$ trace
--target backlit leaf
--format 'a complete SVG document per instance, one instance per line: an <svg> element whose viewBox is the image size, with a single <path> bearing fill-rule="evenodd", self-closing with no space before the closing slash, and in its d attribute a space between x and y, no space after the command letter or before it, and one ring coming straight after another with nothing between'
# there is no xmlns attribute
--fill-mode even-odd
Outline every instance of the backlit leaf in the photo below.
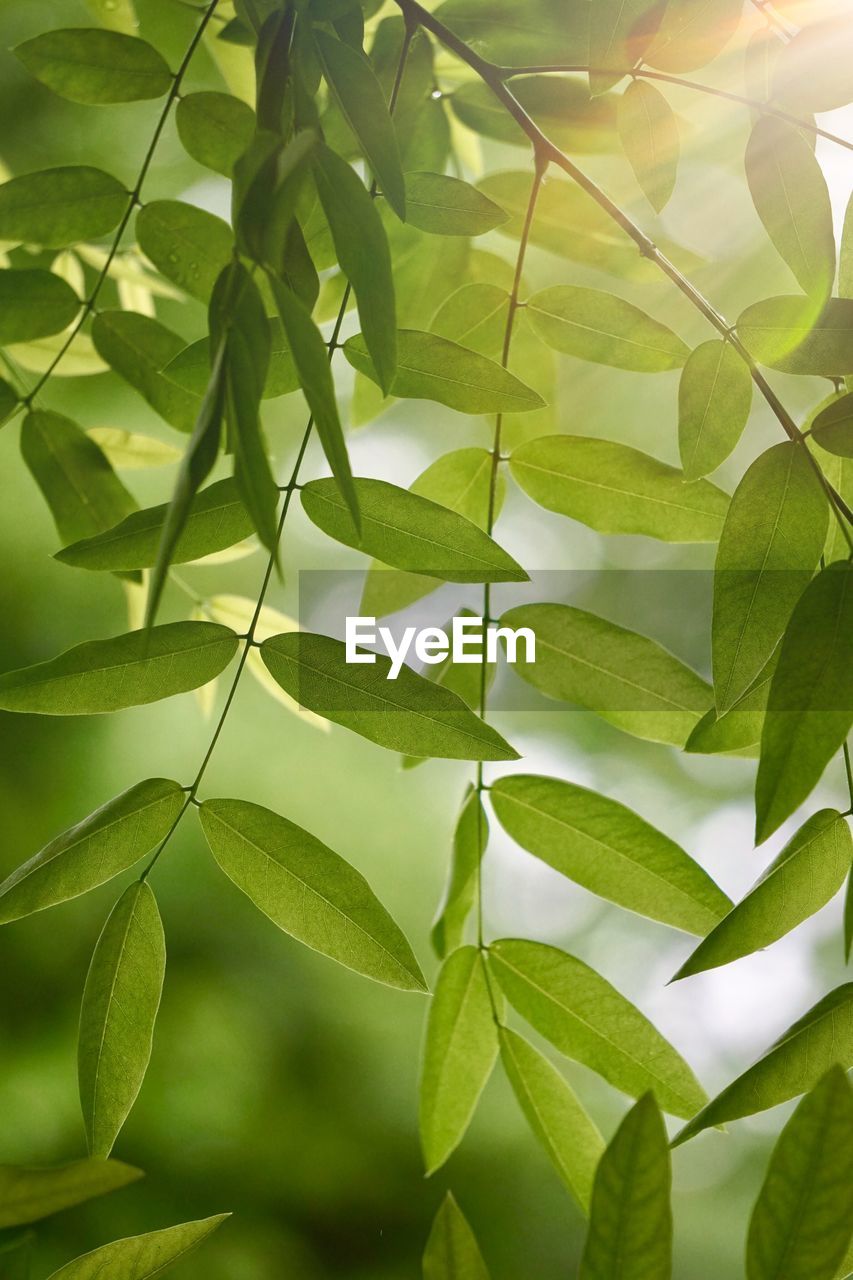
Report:
<svg viewBox="0 0 853 1280"><path fill-rule="evenodd" d="M743 13L743 7L739 0L669 0L657 35L644 59L651 66L670 72L694 71L712 61L728 43L739 26Z"/></svg>
<svg viewBox="0 0 853 1280"><path fill-rule="evenodd" d="M470 786L461 809L454 832L450 872L443 899L431 932L432 945L440 958L444 958L462 944L466 922L474 904L481 860L488 842L489 826L479 792Z"/></svg>
<svg viewBox="0 0 853 1280"><path fill-rule="evenodd" d="M832 402L815 417L811 425L812 433L821 447L834 455L845 458L853 458L853 394L848 394Z"/></svg>
<svg viewBox="0 0 853 1280"><path fill-rule="evenodd" d="M168 833L185 803L185 793L178 784L166 779L156 778L134 785L56 838L8 876L0 886L0 923L6 923L71 899L89 891L128 869L147 853L151 852Z"/></svg>
<svg viewBox="0 0 853 1280"><path fill-rule="evenodd" d="M663 94L647 81L633 80L620 98L618 120L620 137L625 152L641 188L654 209L659 213L669 201L675 186L680 150L680 141L676 117Z"/></svg>
<svg viewBox="0 0 853 1280"><path fill-rule="evenodd" d="M227 177L231 177L234 164L250 143L255 125L255 118L251 107L233 95L217 92L204 91L185 95L180 98L176 111L176 123L181 141L188 154L200 164Z"/></svg>
<svg viewBox="0 0 853 1280"><path fill-rule="evenodd" d="M277 682L303 706L389 749L411 755L463 759L516 759L517 754L502 737L470 710L458 696L403 665L396 680L387 679L391 660L379 653L374 664L347 664L344 643L330 637L307 633L277 636L265 642L261 649L264 662ZM2 702L2 685L0 681L0 706Z"/></svg>
<svg viewBox="0 0 853 1280"><path fill-rule="evenodd" d="M507 214L496 204L471 185L451 176L425 172L411 172L406 174L406 197L407 221L412 225L432 234L474 236L484 234L507 220Z"/></svg>
<svg viewBox="0 0 853 1280"><path fill-rule="evenodd" d="M679 446L685 481L693 481L712 473L728 457L740 438L749 416L752 400L752 379L747 365L728 342L713 339L703 343L692 352L684 366L679 385Z"/></svg>
<svg viewBox="0 0 853 1280"><path fill-rule="evenodd" d="M501 616L501 625L513 628L530 627L536 635L536 661L528 663L524 655L515 667L516 673L547 696L589 708L619 728L638 737L682 746L711 701L711 690L697 674L653 640L583 610L559 604L520 605Z"/></svg>
<svg viewBox="0 0 853 1280"><path fill-rule="evenodd" d="M521 487L539 505L585 523L601 533L641 534L671 542L711 542L719 539L729 502L728 495L705 479L685 484L682 472L625 444L583 436L553 435L523 443L511 454L510 470Z"/></svg>
<svg viewBox="0 0 853 1280"><path fill-rule="evenodd" d="M211 623L176 622L103 640L88 641L76 646L56 658L0 676L0 709L38 714L79 715L108 712L165 698L198 687L218 675L236 654L238 639L229 629Z"/></svg>
<svg viewBox="0 0 853 1280"><path fill-rule="evenodd" d="M152 45L137 37L96 28L75 28L48 31L19 45L14 50L16 56L32 75L62 97L78 103L91 104L115 103L157 98L167 93L172 84L172 74L164 58Z"/></svg>
<svg viewBox="0 0 853 1280"><path fill-rule="evenodd" d="M79 1204L121 1188L136 1181L143 1176L140 1170L116 1161L86 1159L53 1166L28 1166L0 1165L0 1229L32 1223Z"/></svg>
<svg viewBox="0 0 853 1280"><path fill-rule="evenodd" d="M359 872L310 833L269 810L241 800L217 799L204 802L199 811L203 830L217 862L233 882L284 932L358 973L403 990L426 990L426 984L407 940Z"/></svg>
<svg viewBox="0 0 853 1280"><path fill-rule="evenodd" d="M141 1088L151 1054L155 1020L160 1003L166 960L164 933L154 894L147 882L137 881L126 890L112 911L96 944L86 981L81 1011L78 1050L78 1081L89 1150L94 1156L108 1156Z"/></svg>
<svg viewBox="0 0 853 1280"><path fill-rule="evenodd" d="M98 445L113 466L118 469L135 470L168 465L180 460L181 452L171 444L153 437L113 427L93 427L86 430L86 435Z"/></svg>
<svg viewBox="0 0 853 1280"><path fill-rule="evenodd" d="M718 924L732 904L699 865L674 842L617 801L561 779L515 774L496 780L488 795L502 827L526 850L587 889L632 910L701 936Z"/></svg>
<svg viewBox="0 0 853 1280"><path fill-rule="evenodd" d="M662 1108L673 1115L690 1116L706 1097L687 1064L635 1006L585 963L554 947L531 941L504 939L489 945L489 964L512 1006L564 1055L586 1065L623 1092L636 1097L652 1088Z"/></svg>
<svg viewBox="0 0 853 1280"><path fill-rule="evenodd" d="M461 1141L469 1125L478 1101L491 1073L499 1051L498 1034L488 976L478 949L469 945L454 951L442 966L431 1004L427 1025L420 1093L420 1129L426 1172L431 1174L442 1165Z"/></svg>
<svg viewBox="0 0 853 1280"><path fill-rule="evenodd" d="M423 1280L489 1280L489 1274L473 1232L451 1193L448 1192L435 1217L423 1258Z"/></svg>
<svg viewBox="0 0 853 1280"><path fill-rule="evenodd" d="M581 62L586 59L588 50L588 23L587 6L569 8L554 4L552 0L527 0L522 10L515 0L491 0L487 5L481 0L445 0L436 10L436 15L467 43L474 43L483 56L501 64L517 66L533 62Z"/></svg>
<svg viewBox="0 0 853 1280"><path fill-rule="evenodd" d="M512 93L524 110L556 145L571 153L593 153L612 150L615 136L616 114L612 97L592 99L587 86L575 76L525 75L512 79ZM454 114L467 128L486 137L517 145L530 145L524 131L486 84L478 79L463 84L453 92L450 101Z"/></svg>
<svg viewBox="0 0 853 1280"><path fill-rule="evenodd" d="M140 248L166 278L192 296L207 303L217 279L231 259L233 248L233 234L226 222L205 210L179 200L158 200L145 205L137 215L136 230Z"/></svg>
<svg viewBox="0 0 853 1280"><path fill-rule="evenodd" d="M15 343L24 343L62 331L75 319L80 307L79 299L70 287L53 273L39 269L0 269L0 345L5 346Z"/></svg>
<svg viewBox="0 0 853 1280"><path fill-rule="evenodd" d="M788 373L833 377L853 373L853 299L831 298L822 309L814 300L797 296L781 296L763 300L748 307L738 318L737 327L739 336L752 355L760 363Z"/></svg>
<svg viewBox="0 0 853 1280"><path fill-rule="evenodd" d="M118 180L101 170L86 166L65 166L29 173L6 181L0 187L0 240L35 243L47 248L59 248L83 240L96 239L111 232L120 222L128 206L129 194Z"/></svg>
<svg viewBox="0 0 853 1280"><path fill-rule="evenodd" d="M836 19L806 23L786 46L776 62L773 88L775 96L791 111L808 113L830 111L853 102L853 75L850 70L853 45L850 27L844 14L840 11Z"/></svg>
<svg viewBox="0 0 853 1280"><path fill-rule="evenodd" d="M657 372L683 366L690 350L677 335L630 303L609 293L578 286L557 285L537 293L528 299L526 311L533 328L546 343L561 352L583 359L620 368L644 372Z"/></svg>
<svg viewBox="0 0 853 1280"><path fill-rule="evenodd" d="M592 69L590 73L590 85L593 93L601 94L622 79L626 71L636 64L655 35L664 6L654 0L597 0L590 13L589 59Z"/></svg>
<svg viewBox="0 0 853 1280"><path fill-rule="evenodd" d="M201 403L201 394L189 391L162 371L185 349L185 343L182 339L155 319L133 312L106 310L95 317L92 328L92 337L97 352L108 365L137 391L167 423L185 433L192 431Z"/></svg>
<svg viewBox="0 0 853 1280"><path fill-rule="evenodd" d="M448 297L435 314L430 327L432 331L461 345L491 357L500 356L506 329L510 296L506 290L497 285L482 281L464 285Z"/></svg>
<svg viewBox="0 0 853 1280"><path fill-rule="evenodd" d="M152 1280L196 1248L230 1216L226 1214L112 1242L69 1262L51 1275L48 1280L102 1280L108 1274L111 1280Z"/></svg>

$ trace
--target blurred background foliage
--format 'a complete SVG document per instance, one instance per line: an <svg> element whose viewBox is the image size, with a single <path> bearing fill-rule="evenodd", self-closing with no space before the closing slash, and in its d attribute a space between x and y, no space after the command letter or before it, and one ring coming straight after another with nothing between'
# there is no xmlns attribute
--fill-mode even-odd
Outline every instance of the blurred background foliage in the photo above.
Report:
<svg viewBox="0 0 853 1280"><path fill-rule="evenodd" d="M151 1175L126 1190L53 1218L39 1230L38 1274L108 1239L228 1209L235 1217L210 1246L175 1270L187 1280L413 1280L435 1208L450 1185L476 1230L496 1280L556 1280L571 1273L581 1249L584 1222L527 1130L504 1080L496 1073L464 1146L431 1182L423 1180L416 1128L417 1070L425 1001L366 982L280 935L219 873L189 820L156 871L170 960L151 1070L115 1154ZM690 950L690 939L595 900L494 833L486 867L488 929L555 942L596 966L647 1013L685 1054L710 1092L728 1081L803 1008L843 977L838 902L766 953L666 989L665 983ZM307 827L362 870L409 936L428 975L436 970L427 939L469 767L442 761L404 772L389 754L340 728L326 733L288 713L248 680L205 782L204 795L237 795L266 805ZM84 1153L74 1062L79 999L91 950L117 887L112 885L52 911L5 927L0 936L0 1162L54 1162ZM501 715L499 726L525 754L523 769L557 773L617 797L683 844L733 897L740 896L785 841L794 821L757 855L751 841L752 762L694 757L628 739L586 713L545 705ZM0 872L4 875L58 832L142 776L191 777L211 731L197 699L191 694L113 717L61 720L0 716ZM791 289L787 271L763 235L742 175L748 111L684 90L668 95L681 121L683 157L678 188L662 223L651 216L622 157L591 155L583 163L653 235L663 230L698 255L692 278L732 318L751 301ZM50 559L58 544L49 513L19 459L16 423L0 431L1 669L37 661L84 639L125 630L127 601L119 581L62 567ZM1 0L0 5L0 158L11 174L61 163L101 164L131 186L161 106L155 102L94 109L62 102L28 77L7 49L44 29L92 21L78 0ZM701 1137L675 1153L676 1275L684 1280L740 1276L745 1224L781 1114L774 1112ZM675 462L677 372L649 379L565 358L551 428L621 440ZM498 533L509 552L535 568L707 568L711 549L670 547L641 538L608 539L530 506L518 492L510 493ZM350 436L354 471L408 484L426 463L451 448L488 441L492 426L428 404L402 404ZM43 401L88 426L119 427L180 441L113 373L52 382ZM705 673L710 580L699 573L694 591L677 590L653 618L629 617ZM298 568L363 568L363 557L324 540L297 512L285 538L285 580L273 586L271 605L298 613ZM225 212L228 186L187 159L169 122L145 194L180 197ZM176 65L195 20L177 0L139 0L140 31ZM643 278L625 285L625 293L693 343L710 335L666 282ZM197 592L254 595L263 566L260 555L186 571ZM624 1100L582 1067L568 1065L567 1074L608 1136L624 1110ZM717 480L729 489L751 459L776 440L778 429L756 402L748 431ZM283 466L305 416L298 396L266 405L269 440ZM527 271L532 284L603 281L598 272L535 251ZM746 34L761 23L753 12L744 32L702 77L740 90ZM775 375L781 394L800 420L829 389L827 382ZM190 340L203 331L201 303L157 299L157 316ZM124 475L142 505L165 500L172 469ZM818 144L841 220L847 157ZM487 143L484 169L524 168L525 152ZM188 75L188 88L211 87L219 73L203 49ZM511 259L513 244L495 232L476 246ZM843 778L830 773L823 787L829 801L841 801ZM175 591L163 616L186 616L188 605ZM839 111L826 126L844 134L852 120ZM352 373L340 369L342 405L347 406Z"/></svg>

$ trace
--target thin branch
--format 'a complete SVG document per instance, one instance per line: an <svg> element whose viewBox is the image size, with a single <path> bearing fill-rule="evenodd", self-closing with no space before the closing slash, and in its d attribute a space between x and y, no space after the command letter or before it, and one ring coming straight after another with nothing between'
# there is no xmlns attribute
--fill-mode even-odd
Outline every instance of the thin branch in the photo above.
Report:
<svg viewBox="0 0 853 1280"><path fill-rule="evenodd" d="M134 209L139 202L142 189L171 109L179 94L182 82L209 22L213 17L219 0L211 0L203 15L172 80L172 84L158 120L134 187L128 196L128 203L108 251L106 259L89 296L84 300L81 312L55 357L29 393L22 398L22 404L29 407L51 377L54 371L78 335L94 308L101 290L105 282Z"/></svg>
<svg viewBox="0 0 853 1280"><path fill-rule="evenodd" d="M776 13L770 0L751 0L754 7L765 19L768 24L787 40L791 39L793 34L788 24Z"/></svg>
<svg viewBox="0 0 853 1280"><path fill-rule="evenodd" d="M728 321L624 211L544 133L505 84L499 67L477 53L416 0L394 0L402 12L416 20L477 73L528 137L538 163L552 164L561 169L602 208L636 245L641 255L652 261L733 348L749 369L752 380L775 415L789 439L802 443L803 436L793 419ZM853 536L845 523L853 524L853 511L825 477L810 451L809 460L837 515L847 542L853 551Z"/></svg>
<svg viewBox="0 0 853 1280"><path fill-rule="evenodd" d="M802 118L762 101L700 82L638 66L624 69L602 68L585 64L554 64L517 67L500 66L497 70L504 81L523 75L538 75L566 73L585 74L599 72L626 77L647 79L693 90L699 93L743 105L764 115L775 117L853 152L853 141L845 139L816 125L815 121Z"/></svg>

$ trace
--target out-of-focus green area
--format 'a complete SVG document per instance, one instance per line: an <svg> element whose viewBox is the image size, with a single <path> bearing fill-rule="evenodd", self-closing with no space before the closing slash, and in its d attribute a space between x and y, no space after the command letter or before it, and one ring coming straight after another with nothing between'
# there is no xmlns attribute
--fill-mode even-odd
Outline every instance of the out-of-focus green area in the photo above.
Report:
<svg viewBox="0 0 853 1280"><path fill-rule="evenodd" d="M108 1239L227 1209L235 1217L202 1251L175 1271L186 1280L412 1280L442 1191L451 1186L481 1240L495 1280L556 1280L571 1274L583 1240L583 1221L524 1125L506 1083L496 1075L463 1147L431 1182L422 1177L416 1128L418 1058L426 1000L371 985L277 933L215 868L191 813L153 877L166 928L170 962L150 1073L115 1154L147 1171L147 1180L105 1200L63 1214L40 1227L36 1275ZM259 801L308 828L360 869L404 928L430 975L429 927L444 878L455 817L471 767L440 762L404 772L390 755L339 728L325 733L288 714L247 677L202 791ZM485 870L489 933L542 937L580 955L636 1000L687 1056L710 1091L724 1084L842 973L835 906L769 953L671 989L664 985L691 947L688 939L595 901L496 836ZM75 1040L80 996L92 946L120 887L113 883L78 901L4 928L0 936L0 1162L53 1162L83 1154L83 1132L76 1095ZM190 781L212 730L192 694L110 718L68 721L0 715L0 871L4 875L56 834L134 781L157 774ZM627 802L691 850L732 896L742 893L773 855L751 849L751 763L690 757L631 741L585 714L543 705L542 711L504 714L502 727L528 756L524 766L576 779ZM58 545L50 517L17 452L17 422L0 430L1 669L38 661L82 640L126 629L126 602L120 582L62 567L49 558ZM685 115L685 160L666 230L708 258L695 277L726 313L791 286L784 268L761 239L740 172L746 113L680 95L672 103ZM28 79L5 49L44 28L89 21L82 3L6 0L0 4L0 157L14 174L58 163L93 163L132 183L161 106L157 103L97 109L62 103ZM746 1219L780 1115L773 1114L679 1148L675 1158L677 1273L681 1280L739 1277ZM609 436L674 461L676 374L649 378L563 360L557 429ZM511 494L499 531L506 546L530 567L706 567L708 550L683 553L638 539L604 540ZM420 405L397 408L352 438L357 470L409 483L423 464L451 447L485 441L488 425ZM179 441L113 374L53 383L43 401L91 426L119 426ZM285 581L274 586L269 603L296 612L298 567L358 567L362 558L323 541L296 513L284 547ZM213 208L227 208L226 187L185 158L169 124L145 195L188 195ZM707 670L707 609L677 600L657 630L682 657ZM142 31L176 63L192 29L193 16L171 0L142 0ZM240 562L185 571L198 592L255 594L263 567L257 554ZM656 281L632 295L693 341L708 336L684 303ZM584 1069L566 1065L568 1076L608 1134L626 1102ZM266 407L270 440L284 463L304 411L293 396ZM747 461L777 437L758 405L743 443L721 478L730 486ZM174 473L163 470L124 477L142 503L164 500ZM529 274L544 283L595 278L566 262L534 255ZM202 330L200 305L169 302L157 314L190 339ZM623 162L588 161L618 198L640 206ZM780 390L801 414L825 389L779 376ZM196 87L211 85L211 66L201 54ZM175 618L189 607L176 591L167 606ZM495 235L487 246L509 257L512 243ZM524 153L506 150L499 162L521 168ZM739 51L718 74L738 77Z"/></svg>

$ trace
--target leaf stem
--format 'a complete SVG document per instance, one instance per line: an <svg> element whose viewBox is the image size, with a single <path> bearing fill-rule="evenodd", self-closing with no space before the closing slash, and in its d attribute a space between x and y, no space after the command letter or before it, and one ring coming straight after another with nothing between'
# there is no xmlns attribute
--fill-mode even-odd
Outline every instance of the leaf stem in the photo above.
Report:
<svg viewBox="0 0 853 1280"><path fill-rule="evenodd" d="M843 757L844 761L851 807L853 813L853 765L851 765L851 755L848 742L846 740L842 747Z"/></svg>

